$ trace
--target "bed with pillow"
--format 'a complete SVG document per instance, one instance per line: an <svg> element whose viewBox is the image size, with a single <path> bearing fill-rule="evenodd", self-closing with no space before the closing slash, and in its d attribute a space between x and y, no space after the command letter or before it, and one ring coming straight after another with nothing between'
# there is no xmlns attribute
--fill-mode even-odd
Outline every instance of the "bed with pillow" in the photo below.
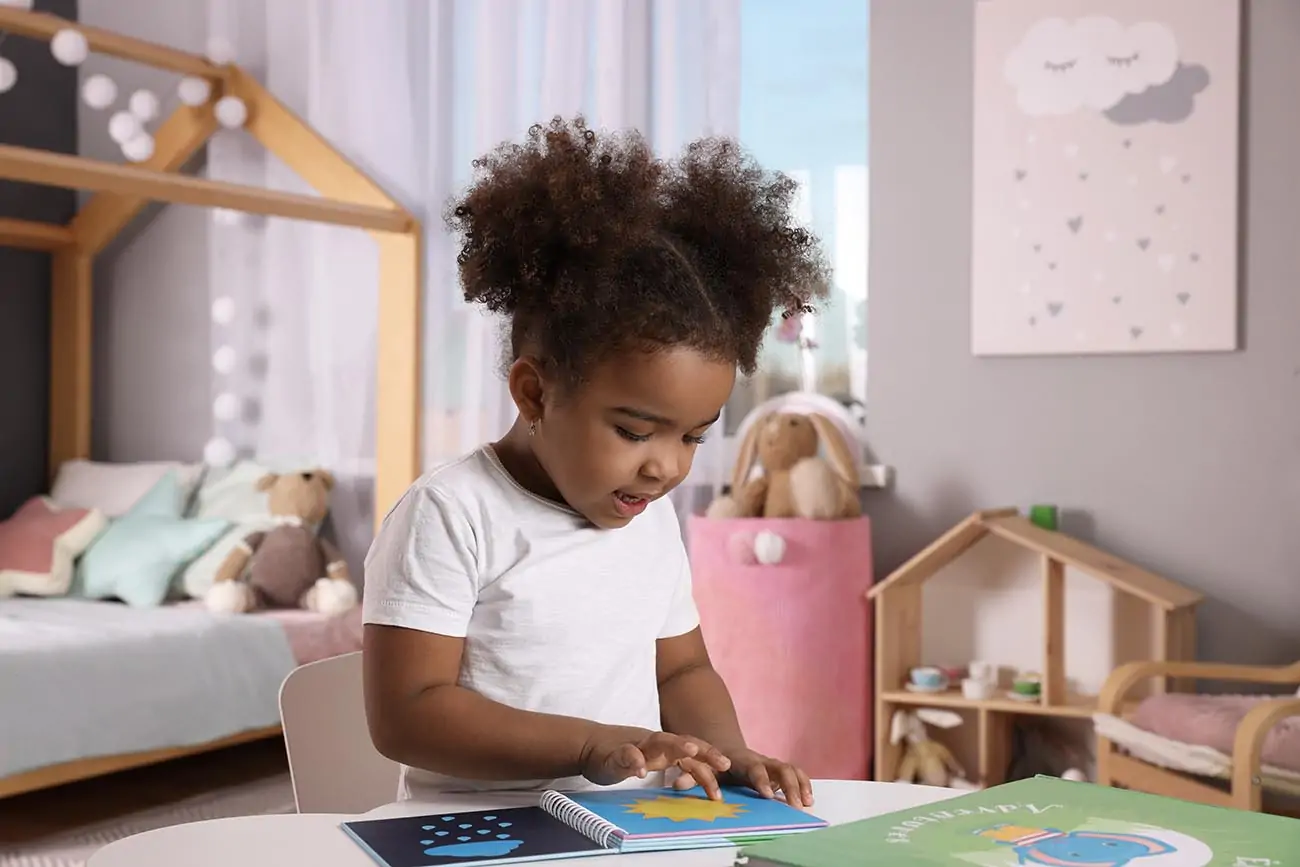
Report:
<svg viewBox="0 0 1300 867"><path fill-rule="evenodd" d="M249 461L220 470L175 463L108 464L77 460L64 463L48 496L33 498L0 526L0 793L1 797L279 734L278 690L286 675L298 665L361 648L360 608L333 617L295 610L221 616L208 611L201 601L225 555L248 533L273 525L264 494L255 485L269 468Z"/></svg>

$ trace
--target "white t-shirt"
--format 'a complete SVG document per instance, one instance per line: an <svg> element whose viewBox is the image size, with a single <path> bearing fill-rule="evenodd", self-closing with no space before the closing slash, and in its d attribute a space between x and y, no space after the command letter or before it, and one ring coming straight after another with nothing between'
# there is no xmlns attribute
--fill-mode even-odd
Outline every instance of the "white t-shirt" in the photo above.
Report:
<svg viewBox="0 0 1300 867"><path fill-rule="evenodd" d="M528 492L510 476L487 445L418 479L386 517L365 561L364 623L395 625L465 639L459 684L513 708L660 730L655 640L687 633L698 625L688 560L674 507L661 498L621 529L595 529L578 513ZM400 796L502 788L591 788L584 778L498 782L465 780L403 766ZM644 780L630 779L627 786L663 784L657 774Z"/></svg>

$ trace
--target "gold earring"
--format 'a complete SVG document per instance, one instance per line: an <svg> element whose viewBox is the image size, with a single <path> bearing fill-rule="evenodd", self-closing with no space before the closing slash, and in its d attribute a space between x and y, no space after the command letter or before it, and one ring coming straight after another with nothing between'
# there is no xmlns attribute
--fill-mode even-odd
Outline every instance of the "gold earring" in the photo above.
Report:
<svg viewBox="0 0 1300 867"><path fill-rule="evenodd" d="M535 436L537 429L537 421L533 419L530 423L528 433L530 437Z"/></svg>

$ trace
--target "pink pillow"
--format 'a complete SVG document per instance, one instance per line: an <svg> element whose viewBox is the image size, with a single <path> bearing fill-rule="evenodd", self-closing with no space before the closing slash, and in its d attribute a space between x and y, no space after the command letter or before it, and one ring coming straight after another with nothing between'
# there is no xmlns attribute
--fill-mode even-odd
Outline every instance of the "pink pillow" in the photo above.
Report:
<svg viewBox="0 0 1300 867"><path fill-rule="evenodd" d="M107 524L107 518L97 509L73 508L61 509L47 497L34 497L26 502L12 517L0 523L0 597L18 594L45 596L64 595L68 590L72 581L75 559L90 546Z"/></svg>

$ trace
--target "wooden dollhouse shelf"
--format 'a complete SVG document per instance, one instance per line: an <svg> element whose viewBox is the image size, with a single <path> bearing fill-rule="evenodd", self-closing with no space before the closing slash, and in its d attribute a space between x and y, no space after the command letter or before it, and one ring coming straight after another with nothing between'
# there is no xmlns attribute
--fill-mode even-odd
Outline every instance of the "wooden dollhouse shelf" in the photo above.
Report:
<svg viewBox="0 0 1300 867"><path fill-rule="evenodd" d="M1097 707L1097 697L1068 695L1064 703L1048 705L1040 701L1023 701L997 696L987 699L969 699L956 690L920 693L903 690L883 692L879 697L887 703L929 707L943 707L956 709L987 710L1015 714L1091 718Z"/></svg>
<svg viewBox="0 0 1300 867"><path fill-rule="evenodd" d="M1001 697L985 699L968 699L957 690L929 693L903 691L885 691L879 695L882 702L899 705L992 711L1010 714L1090 719L1097 709L1099 697L1068 694L1062 704L1047 705L1040 701L1022 701Z"/></svg>
<svg viewBox="0 0 1300 867"><path fill-rule="evenodd" d="M874 771L876 781L896 780L902 747L891 741L892 719L899 708L936 707L968 712L975 718L978 746L978 772L974 781L987 787L1004 781L1016 720L1020 717L1090 720L1097 709L1098 698L1069 692L1065 654L1065 588L1067 567L1145 604L1152 632L1147 658L1158 661L1189 660L1195 655L1195 611L1202 599L1201 594L1062 533L1037 526L1013 508L977 512L967 517L867 592L875 608L876 679ZM958 689L932 693L905 690L911 669L922 664L922 585L985 538L996 537L1040 557L1043 619L1041 697L1034 701L1018 701L1001 692L988 699L967 699ZM1161 679L1151 685L1156 690L1186 688L1177 678Z"/></svg>

